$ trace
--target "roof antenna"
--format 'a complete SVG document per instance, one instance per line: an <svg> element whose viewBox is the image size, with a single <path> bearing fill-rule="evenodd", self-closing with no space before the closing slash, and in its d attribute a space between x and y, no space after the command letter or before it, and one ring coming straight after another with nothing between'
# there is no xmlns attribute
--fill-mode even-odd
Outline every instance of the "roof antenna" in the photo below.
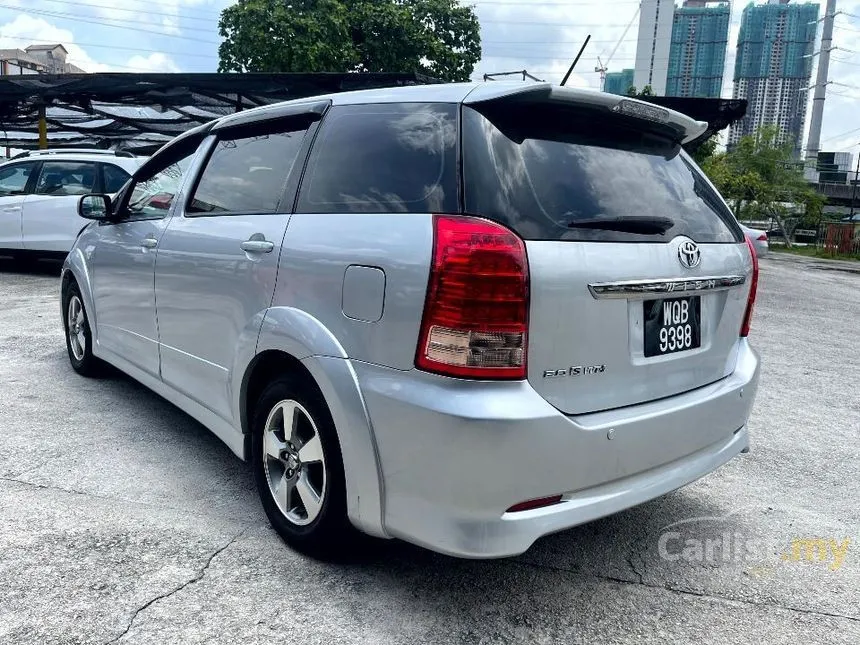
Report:
<svg viewBox="0 0 860 645"><path fill-rule="evenodd" d="M581 57L585 49L591 38L591 34L588 34L582 46L560 84L562 86L564 86L568 80L575 67L575 66Z"/></svg>

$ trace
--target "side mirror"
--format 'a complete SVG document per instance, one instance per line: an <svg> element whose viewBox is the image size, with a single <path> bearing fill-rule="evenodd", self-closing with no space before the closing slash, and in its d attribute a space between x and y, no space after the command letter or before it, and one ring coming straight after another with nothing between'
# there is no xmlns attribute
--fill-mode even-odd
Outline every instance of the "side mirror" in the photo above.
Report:
<svg viewBox="0 0 860 645"><path fill-rule="evenodd" d="M112 204L110 196L103 194L89 194L81 197L78 204L78 213L82 218L101 221L108 220L112 215Z"/></svg>

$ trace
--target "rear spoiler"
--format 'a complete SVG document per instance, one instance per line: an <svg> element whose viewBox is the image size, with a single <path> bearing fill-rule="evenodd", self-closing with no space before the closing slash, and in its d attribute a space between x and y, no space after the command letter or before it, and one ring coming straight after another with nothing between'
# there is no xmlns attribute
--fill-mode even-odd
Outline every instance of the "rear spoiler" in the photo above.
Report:
<svg viewBox="0 0 860 645"><path fill-rule="evenodd" d="M636 99L592 90L584 90L558 86L547 83L515 83L494 82L476 86L463 100L463 104L470 105L511 100L516 101L542 103L564 103L600 109L602 108L620 115L668 126L677 133L681 143L685 144L696 139L706 132L709 123L695 120L679 112Z"/></svg>

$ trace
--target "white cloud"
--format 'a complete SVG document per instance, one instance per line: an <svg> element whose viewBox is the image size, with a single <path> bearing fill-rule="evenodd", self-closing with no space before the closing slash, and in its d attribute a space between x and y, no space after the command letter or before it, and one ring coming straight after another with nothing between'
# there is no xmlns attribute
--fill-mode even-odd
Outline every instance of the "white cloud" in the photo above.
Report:
<svg viewBox="0 0 860 645"><path fill-rule="evenodd" d="M67 62L74 64L88 72L101 72L109 70L109 66L95 61L84 49L74 43L75 38L73 33L69 30L56 27L43 19L25 14L18 14L14 20L0 27L0 48L15 48L24 49L27 45L35 43L61 43L68 51Z"/></svg>
<svg viewBox="0 0 860 645"><path fill-rule="evenodd" d="M129 5L123 6L98 5L93 4L91 9L96 16L118 23L128 23L135 24L148 28L155 27L167 34L178 35L182 33L181 23L184 16L195 16L193 11L181 11L197 7L207 7L207 13L204 17L213 17L210 25L213 29L216 22L215 13L232 2L228 0L162 0L146 5L141 1L136 8ZM191 20L192 26L199 27L206 25L209 21L203 22L196 20Z"/></svg>
<svg viewBox="0 0 860 645"><path fill-rule="evenodd" d="M160 52L153 52L146 55L135 55L122 62L107 63L96 60L82 47L76 44L74 34L70 30L57 27L43 19L20 13L13 21L0 26L0 48L16 48L23 49L28 45L34 43L58 43L63 45L68 52L67 61L90 73L99 72L181 72L180 66L168 55Z"/></svg>
<svg viewBox="0 0 860 645"><path fill-rule="evenodd" d="M165 17L161 20L161 25L164 29L165 33L172 34L180 34L181 32L177 20L178 19Z"/></svg>
<svg viewBox="0 0 860 645"><path fill-rule="evenodd" d="M155 52L147 56L136 55L130 58L126 64L126 71L143 72L177 73L181 71L180 68L170 56L159 52Z"/></svg>

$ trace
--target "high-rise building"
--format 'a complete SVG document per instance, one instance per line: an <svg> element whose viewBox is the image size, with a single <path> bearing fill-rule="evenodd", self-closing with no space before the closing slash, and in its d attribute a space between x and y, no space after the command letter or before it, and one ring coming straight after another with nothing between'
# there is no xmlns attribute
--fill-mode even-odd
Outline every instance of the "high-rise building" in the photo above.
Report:
<svg viewBox="0 0 860 645"><path fill-rule="evenodd" d="M634 84L639 91L650 85L656 95L665 95L669 58L670 43L672 34L674 7L674 0L641 0L634 78Z"/></svg>
<svg viewBox="0 0 860 645"><path fill-rule="evenodd" d="M748 107L745 117L731 126L729 141L730 146L738 142L741 137L753 133L762 126L774 125L778 128L779 142L791 142L799 156L801 149L801 141L807 110L807 102L816 36L819 5L811 3L793 4L788 0L768 0L767 4L749 5L744 9L738 38L735 68L733 98L748 100Z"/></svg>
<svg viewBox="0 0 860 645"><path fill-rule="evenodd" d="M604 91L610 93L620 95L626 95L630 87L634 85L634 69L624 69L619 72L606 73L604 84Z"/></svg>
<svg viewBox="0 0 860 645"><path fill-rule="evenodd" d="M686 0L682 7L675 8L674 13L666 86L666 96L719 98L721 93L731 14L731 9L727 0Z"/></svg>

